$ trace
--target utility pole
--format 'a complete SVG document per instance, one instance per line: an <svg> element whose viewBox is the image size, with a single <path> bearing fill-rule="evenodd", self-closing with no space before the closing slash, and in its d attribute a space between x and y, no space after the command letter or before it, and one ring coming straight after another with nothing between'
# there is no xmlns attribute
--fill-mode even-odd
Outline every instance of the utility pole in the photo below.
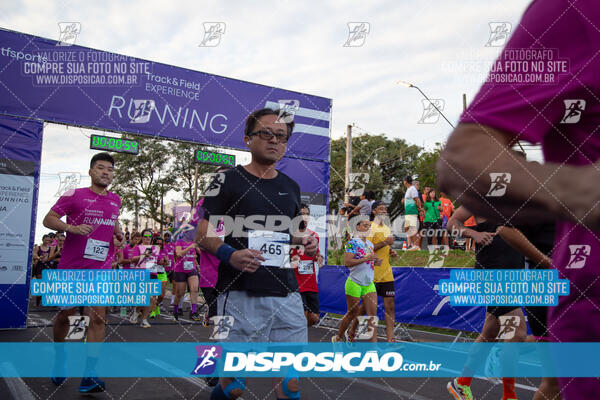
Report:
<svg viewBox="0 0 600 400"><path fill-rule="evenodd" d="M161 183L161 208L160 227L160 232L162 238L163 227L164 211L163 213L164 205L164 187Z"/></svg>
<svg viewBox="0 0 600 400"><path fill-rule="evenodd" d="M138 201L139 203L138 196L138 192L136 189L135 194L135 228L139 233L139 208Z"/></svg>
<svg viewBox="0 0 600 400"><path fill-rule="evenodd" d="M195 206L197 201L198 178L198 166L196 163L195 167L194 178L194 185L192 202L191 209L194 209Z"/></svg>
<svg viewBox="0 0 600 400"><path fill-rule="evenodd" d="M465 95L464 92L462 96L463 104L463 112L466 111L467 107L466 93Z"/></svg>
<svg viewBox="0 0 600 400"><path fill-rule="evenodd" d="M352 132L352 126L347 124L347 130L346 151L346 155L345 178L345 190L344 201L349 203L349 195L348 191L350 186L349 175L352 171L352 136L351 138Z"/></svg>

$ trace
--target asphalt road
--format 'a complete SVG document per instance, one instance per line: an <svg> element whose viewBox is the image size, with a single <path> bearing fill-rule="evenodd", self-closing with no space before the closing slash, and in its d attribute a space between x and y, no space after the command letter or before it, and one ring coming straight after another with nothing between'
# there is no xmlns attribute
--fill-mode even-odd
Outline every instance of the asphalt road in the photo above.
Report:
<svg viewBox="0 0 600 400"><path fill-rule="evenodd" d="M32 400L37 399L82 399L86 398L107 399L209 399L210 389L202 378L106 378L107 389L104 393L83 395L78 393L79 378L71 378L58 388L52 384L48 378L16 378L0 379L0 399ZM348 399L353 400L386 399L441 400L450 398L445 386L449 379L404 378L302 378L301 383L302 399ZM177 322L169 315L162 315L151 321L152 327L147 330L133 324L118 314L110 314L107 330L107 341L127 341L135 342L154 341L177 342L207 341L211 330L184 317ZM0 342L50 341L52 336L51 321L56 311L31 307L29 313L28 329L22 330L0 331ZM275 399L270 379L251 379L242 399ZM485 380L475 379L472 385L473 393L478 400L496 400L502 397L501 385ZM533 388L539 383L539 379L523 379L519 378L517 392L519 400L533 398ZM314 342L329 341L333 331L327 328L313 328L309 328L309 341ZM445 340L428 338L412 331L414 340Z"/></svg>

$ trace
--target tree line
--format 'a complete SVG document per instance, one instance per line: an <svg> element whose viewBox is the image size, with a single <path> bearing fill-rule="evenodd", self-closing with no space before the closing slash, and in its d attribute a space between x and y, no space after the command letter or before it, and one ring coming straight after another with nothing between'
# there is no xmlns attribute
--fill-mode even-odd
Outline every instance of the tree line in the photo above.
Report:
<svg viewBox="0 0 600 400"><path fill-rule="evenodd" d="M117 165L112 190L122 198L122 209L146 217L164 226L171 217L161 210L161 202L167 193L173 191L178 192L182 200L191 204L194 197L195 167L198 166L198 188L204 185L203 174L215 171L216 167L204 164L197 164L194 160L196 151L200 149L212 149L208 146L128 135L123 138L139 140L140 144L140 153L136 156L120 153L113 154ZM421 186L436 187L435 167L442 145L438 143L432 151L413 144L409 144L403 139L390 139L383 135L362 134L353 137L353 149L352 172L370 174L365 189L374 192L377 199L386 199L391 203L388 211L392 219L401 214L402 208L401 199L406 191L401 181L407 175L418 175ZM346 143L346 138L331 140L330 189L330 210L337 209L344 198Z"/></svg>

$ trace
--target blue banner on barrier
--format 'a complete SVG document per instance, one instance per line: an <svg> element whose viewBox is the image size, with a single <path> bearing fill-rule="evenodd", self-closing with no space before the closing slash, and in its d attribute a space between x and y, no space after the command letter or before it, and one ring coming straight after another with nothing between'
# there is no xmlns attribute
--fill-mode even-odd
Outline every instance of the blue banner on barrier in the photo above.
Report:
<svg viewBox="0 0 600 400"><path fill-rule="evenodd" d="M479 332L483 326L485 311L485 307L461 306L451 306L449 296L439 296L438 291L438 284L441 279L449 279L451 269L445 268L430 269L426 268L394 267L393 271L395 284L395 313L396 321L404 323ZM347 309L344 289L344 285L348 275L348 269L343 266L326 266L319 271L319 298L321 311L341 314L345 314ZM383 302L379 297L378 308L378 316L380 320L384 318Z"/></svg>
<svg viewBox="0 0 600 400"><path fill-rule="evenodd" d="M554 377L558 376L585 377L600 376L600 368L594 355L600 353L600 343L355 343L350 345L343 343L189 343L150 342L142 343L61 343L0 343L0 351L3 355L3 361L0 365L0 377L49 377L55 374L57 357L67 361L61 366L61 373L68 377L86 376L119 377L178 377L203 376L270 377L288 375L291 368L301 377L443 377L471 376ZM493 348L498 356L494 365L490 366L486 361ZM93 366L86 360L91 356L95 361Z"/></svg>

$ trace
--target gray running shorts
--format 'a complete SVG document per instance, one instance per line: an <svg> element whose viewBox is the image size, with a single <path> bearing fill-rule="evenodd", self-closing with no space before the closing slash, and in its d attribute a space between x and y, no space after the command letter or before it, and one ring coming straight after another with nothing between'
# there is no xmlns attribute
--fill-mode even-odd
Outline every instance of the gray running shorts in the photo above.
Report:
<svg viewBox="0 0 600 400"><path fill-rule="evenodd" d="M234 319L232 327L227 338L221 341L228 342L308 342L307 322L305 317L302 299L300 293L296 292L290 293L285 297L265 296L267 297L249 296L246 291L232 291L221 293L218 297L218 316L232 316Z"/></svg>

